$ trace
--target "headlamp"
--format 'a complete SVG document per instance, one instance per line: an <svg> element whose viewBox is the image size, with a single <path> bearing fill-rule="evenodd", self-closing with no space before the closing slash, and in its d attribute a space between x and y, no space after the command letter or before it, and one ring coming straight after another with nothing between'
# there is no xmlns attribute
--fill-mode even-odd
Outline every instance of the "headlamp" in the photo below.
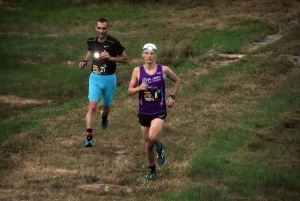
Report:
<svg viewBox="0 0 300 201"><path fill-rule="evenodd" d="M95 52L94 55L95 58L99 58L100 56L101 55L97 52Z"/></svg>
<svg viewBox="0 0 300 201"><path fill-rule="evenodd" d="M156 53L157 49L155 45L151 43L148 43L144 45L142 51L143 52L147 50L154 51L155 51Z"/></svg>

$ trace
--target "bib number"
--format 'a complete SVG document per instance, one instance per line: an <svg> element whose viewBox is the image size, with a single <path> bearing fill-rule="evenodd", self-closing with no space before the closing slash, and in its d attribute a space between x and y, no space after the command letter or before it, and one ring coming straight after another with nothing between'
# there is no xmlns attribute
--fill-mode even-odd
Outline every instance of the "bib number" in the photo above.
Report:
<svg viewBox="0 0 300 201"><path fill-rule="evenodd" d="M144 93L144 99L147 101L157 101L161 99L161 91L159 90L145 90Z"/></svg>
<svg viewBox="0 0 300 201"><path fill-rule="evenodd" d="M105 63L104 65L99 67L100 66L93 65L93 72L97 74L107 74L107 67Z"/></svg>

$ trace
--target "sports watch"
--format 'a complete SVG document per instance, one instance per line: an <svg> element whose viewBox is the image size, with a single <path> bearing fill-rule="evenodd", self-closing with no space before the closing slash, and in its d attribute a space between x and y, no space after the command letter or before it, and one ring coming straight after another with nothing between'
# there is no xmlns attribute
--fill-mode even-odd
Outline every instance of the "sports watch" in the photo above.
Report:
<svg viewBox="0 0 300 201"><path fill-rule="evenodd" d="M175 95L170 95L170 96L173 100L177 97Z"/></svg>

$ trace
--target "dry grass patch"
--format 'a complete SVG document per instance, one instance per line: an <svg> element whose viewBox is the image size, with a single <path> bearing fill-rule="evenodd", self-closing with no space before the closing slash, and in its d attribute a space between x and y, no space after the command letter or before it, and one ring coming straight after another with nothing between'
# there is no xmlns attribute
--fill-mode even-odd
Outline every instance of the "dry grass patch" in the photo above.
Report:
<svg viewBox="0 0 300 201"><path fill-rule="evenodd" d="M84 118L87 107L77 110L67 116L61 117L55 121L47 122L49 126L42 135L42 140L27 146L25 155L11 154L10 158L19 158L19 164L14 171L5 171L1 183L1 194L7 198L21 199L24 192L30 191L27 198L32 201L37 197L48 199L69 199L80 200L86 197L93 199L110 199L135 200L147 198L155 201L155 191L163 192L169 189L179 189L189 184L191 180L187 174L187 169L191 164L196 153L210 144L216 136L211 136L207 134L211 124L214 124L226 116L235 112L241 106L230 103L230 97L211 94L195 94L194 98L185 100L179 98L176 107L169 111L163 135L163 140L166 146L167 162L163 167L158 167L157 179L149 183L142 179L147 170L144 149L136 114L138 97L127 97L124 103L122 98L115 99L110 117L110 124L108 129L104 131L95 126L95 146L87 149L83 146L85 138L85 122ZM24 143L32 140L32 133L25 138ZM111 186L111 191L102 190L103 185ZM14 193L8 196L7 189L14 189ZM195 135L197 135L202 142L195 140ZM174 175L181 175L175 178ZM185 85L182 90L186 90ZM2 147L8 145L4 143ZM52 194L49 192L58 192Z"/></svg>
<svg viewBox="0 0 300 201"><path fill-rule="evenodd" d="M8 104L12 106L17 105L39 105L50 104L51 102L51 100L45 101L41 101L33 99L23 98L17 96L9 95L0 95L0 102L5 103L3 104Z"/></svg>

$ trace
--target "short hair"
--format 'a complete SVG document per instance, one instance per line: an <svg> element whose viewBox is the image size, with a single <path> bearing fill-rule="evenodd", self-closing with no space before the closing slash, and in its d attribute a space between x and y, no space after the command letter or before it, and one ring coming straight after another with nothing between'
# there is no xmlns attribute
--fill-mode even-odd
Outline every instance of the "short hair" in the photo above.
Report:
<svg viewBox="0 0 300 201"><path fill-rule="evenodd" d="M99 18L97 22L104 23L106 22L107 24L107 28L108 26L108 20L104 18L100 18L100 20Z"/></svg>

